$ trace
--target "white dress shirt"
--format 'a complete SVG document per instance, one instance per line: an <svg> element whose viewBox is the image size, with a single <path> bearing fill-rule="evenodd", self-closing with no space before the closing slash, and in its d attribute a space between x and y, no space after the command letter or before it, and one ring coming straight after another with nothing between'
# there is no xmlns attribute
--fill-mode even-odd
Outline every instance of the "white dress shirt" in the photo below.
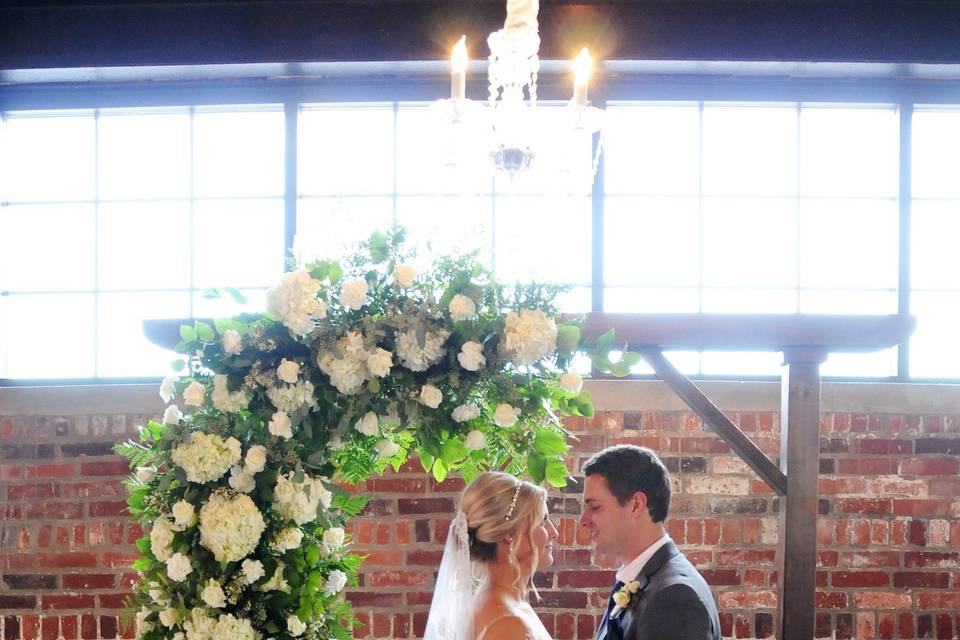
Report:
<svg viewBox="0 0 960 640"><path fill-rule="evenodd" d="M665 533L662 537L653 543L642 552L633 560L619 569L616 574L616 579L626 584L636 579L645 565L659 549L672 539Z"/></svg>

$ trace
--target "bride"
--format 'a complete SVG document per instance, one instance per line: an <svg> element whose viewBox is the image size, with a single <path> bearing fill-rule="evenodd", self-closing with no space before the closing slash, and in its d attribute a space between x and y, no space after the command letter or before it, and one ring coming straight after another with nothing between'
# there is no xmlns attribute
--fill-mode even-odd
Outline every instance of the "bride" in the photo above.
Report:
<svg viewBox="0 0 960 640"><path fill-rule="evenodd" d="M547 517L546 491L541 487L500 472L484 472L461 493L459 510L451 524L430 610L424 640L550 640L550 636L528 601L528 590L540 598L532 581L533 573L553 564L553 544L558 536L557 529Z"/></svg>

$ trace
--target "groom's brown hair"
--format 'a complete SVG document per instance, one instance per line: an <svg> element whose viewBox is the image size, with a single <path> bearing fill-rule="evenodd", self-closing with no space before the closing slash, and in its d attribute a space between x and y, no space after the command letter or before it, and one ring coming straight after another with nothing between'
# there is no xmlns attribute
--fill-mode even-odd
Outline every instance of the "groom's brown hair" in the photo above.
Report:
<svg viewBox="0 0 960 640"><path fill-rule="evenodd" d="M671 498L671 489L669 477L666 467L652 450L634 445L618 445L603 450L592 456L583 466L584 476L599 475L605 478L610 491L622 507L637 492L643 492L647 498L648 511L653 522L662 522L667 517Z"/></svg>

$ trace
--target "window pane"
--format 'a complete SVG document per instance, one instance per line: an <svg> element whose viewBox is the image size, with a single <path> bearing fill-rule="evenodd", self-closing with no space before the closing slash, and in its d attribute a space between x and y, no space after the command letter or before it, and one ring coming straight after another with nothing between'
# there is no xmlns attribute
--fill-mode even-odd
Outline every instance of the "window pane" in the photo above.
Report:
<svg viewBox="0 0 960 640"><path fill-rule="evenodd" d="M219 298L207 298L201 291L193 292L193 316L205 318L228 318L243 313L258 313L266 310L266 298L267 288L251 289L242 289L238 289L246 301L242 303L236 303L230 295L225 293ZM271 283L271 287L279 283L279 276L276 282Z"/></svg>
<svg viewBox="0 0 960 640"><path fill-rule="evenodd" d="M305 107L301 110L298 125L299 187L301 195L329 194L388 194L393 191L394 175L393 106L381 105L336 105Z"/></svg>
<svg viewBox="0 0 960 640"><path fill-rule="evenodd" d="M917 316L917 328L910 341L910 360L909 375L917 377L948 378L960 378L960 330L957 319L960 318L960 291L949 293L913 293L911 297L911 313Z"/></svg>
<svg viewBox="0 0 960 640"><path fill-rule="evenodd" d="M66 204L62 205L14 205L0 210L0 268L6 275L6 286L13 291L41 291L92 290L94 286L94 207L90 204Z"/></svg>
<svg viewBox="0 0 960 640"><path fill-rule="evenodd" d="M833 196L846 195L863 196L897 197L899 182L899 118L895 108L860 108L854 107L834 108L803 105L800 115L800 130L801 190L804 195Z"/></svg>
<svg viewBox="0 0 960 640"><path fill-rule="evenodd" d="M607 193L695 195L699 188L699 153L700 137L699 106L693 105L610 106L607 110L604 138L604 171L605 189Z"/></svg>
<svg viewBox="0 0 960 640"><path fill-rule="evenodd" d="M841 199L801 200L800 231L800 282L803 287L897 288L898 280L898 207L895 201Z"/></svg>
<svg viewBox="0 0 960 640"><path fill-rule="evenodd" d="M913 113L911 134L912 146L911 171L913 196L924 198L960 197L960 182L957 178L957 167L960 163L960 110L918 110Z"/></svg>
<svg viewBox="0 0 960 640"><path fill-rule="evenodd" d="M703 282L709 286L755 286L796 287L796 271L797 223L796 202L791 199L755 199L705 198L703 204Z"/></svg>
<svg viewBox="0 0 960 640"><path fill-rule="evenodd" d="M173 293L105 293L98 297L98 375L102 377L131 377L164 376L172 374L171 363L181 356L150 343L143 333L143 319L187 318L190 314L188 292Z"/></svg>
<svg viewBox="0 0 960 640"><path fill-rule="evenodd" d="M695 288L652 288L630 287L607 287L604 292L604 311L618 313L695 313L700 311L700 291Z"/></svg>
<svg viewBox="0 0 960 640"><path fill-rule="evenodd" d="M101 113L98 126L99 194L100 199L143 199L155 197L172 198L185 198L190 196L190 116L184 109L173 113L156 110L137 112L106 111Z"/></svg>
<svg viewBox="0 0 960 640"><path fill-rule="evenodd" d="M703 290L702 312L707 313L795 313L797 309L797 291L792 289L738 289L708 288Z"/></svg>
<svg viewBox="0 0 960 640"><path fill-rule="evenodd" d="M243 111L211 109L197 110L194 117L194 193L198 197L276 196L284 194L284 115L282 110L271 106L255 110Z"/></svg>
<svg viewBox="0 0 960 640"><path fill-rule="evenodd" d="M100 289L190 288L190 202L155 202L151 203L104 203L99 206L98 276ZM199 251L204 252L205 248L201 246Z"/></svg>
<svg viewBox="0 0 960 640"><path fill-rule="evenodd" d="M308 260L318 258L340 258L359 241L368 239L374 231L389 229L393 222L393 199L389 197L347 197L343 198L302 198L299 202L297 233L294 252Z"/></svg>
<svg viewBox="0 0 960 640"><path fill-rule="evenodd" d="M456 255L477 250L479 260L488 267L492 266L492 241L493 217L490 197L399 197L397 201L397 222L407 230L409 246L417 248L418 257L414 264L420 270L426 269L434 258L444 255Z"/></svg>
<svg viewBox="0 0 960 640"><path fill-rule="evenodd" d="M94 296L90 294L41 294L37 295L15 295L8 298L9 318L7 346L8 375L12 378L77 378L94 376ZM55 348L38 348L38 345L50 345L52 337L57 337Z"/></svg>
<svg viewBox="0 0 960 640"><path fill-rule="evenodd" d="M861 315L878 314L897 314L897 291L877 291L842 289L833 290L800 290L800 313L819 314L840 314Z"/></svg>
<svg viewBox="0 0 960 640"><path fill-rule="evenodd" d="M7 121L6 151L0 177L4 187L0 190L11 201L43 201L88 200L94 198L95 186L94 176L95 146L95 119L90 111L71 112L41 112L8 114Z"/></svg>
<svg viewBox="0 0 960 640"><path fill-rule="evenodd" d="M705 351L702 355L702 373L706 375L779 376L781 372L782 356L781 352L765 352L745 351L739 352Z"/></svg>
<svg viewBox="0 0 960 640"><path fill-rule="evenodd" d="M194 220L195 228L194 285L199 288L217 287L272 286L283 272L283 202L277 199L218 201L197 202L194 207Z"/></svg>
<svg viewBox="0 0 960 640"><path fill-rule="evenodd" d="M928 202L913 201L911 216L911 286L915 288L938 289L960 289L960 272L957 261L957 240L960 236L960 200L954 201Z"/></svg>
<svg viewBox="0 0 960 640"><path fill-rule="evenodd" d="M829 355L827 359L821 366L820 370L822 376L850 377L876 377L895 376L897 372L897 348L892 348L870 353L834 353Z"/></svg>
<svg viewBox="0 0 960 640"><path fill-rule="evenodd" d="M607 197L604 209L605 256L604 281L612 285L637 285L696 286L700 280L700 245L699 200L695 198L639 198Z"/></svg>
<svg viewBox="0 0 960 640"><path fill-rule="evenodd" d="M795 107L710 105L703 107L703 192L708 194L787 196L796 194L797 114Z"/></svg>

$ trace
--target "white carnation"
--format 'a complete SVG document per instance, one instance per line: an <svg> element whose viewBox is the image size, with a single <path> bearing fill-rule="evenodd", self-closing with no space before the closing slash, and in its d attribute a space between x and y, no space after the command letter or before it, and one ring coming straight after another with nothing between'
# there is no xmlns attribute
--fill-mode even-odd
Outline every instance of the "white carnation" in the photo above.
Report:
<svg viewBox="0 0 960 640"><path fill-rule="evenodd" d="M254 583L265 575L264 567L261 561L248 559L243 561L241 565L244 581L245 583L249 585Z"/></svg>
<svg viewBox="0 0 960 640"><path fill-rule="evenodd" d="M404 263L396 266L392 275L395 283L402 288L410 288L417 276L417 271L413 266Z"/></svg>
<svg viewBox="0 0 960 640"><path fill-rule="evenodd" d="M152 467L138 467L136 471L136 476L138 481L142 483L147 483L154 479L156 475L156 469Z"/></svg>
<svg viewBox="0 0 960 640"><path fill-rule="evenodd" d="M507 315L505 322L505 346L507 354L517 365L531 365L556 350L557 327L553 319L546 316L543 311L525 309L517 313L512 312Z"/></svg>
<svg viewBox="0 0 960 640"><path fill-rule="evenodd" d="M169 607L159 613L159 621L166 627L171 628L178 624L179 620L179 615L177 609L172 607Z"/></svg>
<svg viewBox="0 0 960 640"><path fill-rule="evenodd" d="M241 390L234 392L230 392L228 386L228 379L226 375L220 374L214 375L214 389L211 395L211 400L215 408L226 413L235 413L247 408L249 401L249 397Z"/></svg>
<svg viewBox="0 0 960 640"><path fill-rule="evenodd" d="M193 504L184 500L180 500L172 506L172 513L176 524L184 529L192 526L195 522L195 509Z"/></svg>
<svg viewBox="0 0 960 640"><path fill-rule="evenodd" d="M419 397L419 402L426 406L434 409L438 408L442 400L442 392L436 387L430 384L426 384L421 387L421 391Z"/></svg>
<svg viewBox="0 0 960 640"><path fill-rule="evenodd" d="M334 527L324 531L322 541L325 545L332 548L342 546L345 541L345 530L339 527Z"/></svg>
<svg viewBox="0 0 960 640"><path fill-rule="evenodd" d="M311 477L305 474L302 482L297 482L293 479L294 471L288 474L278 476L274 491L274 509L281 516L302 525L311 522L316 518L319 507L329 508L333 496L323 485L321 479Z"/></svg>
<svg viewBox="0 0 960 640"><path fill-rule="evenodd" d="M225 440L218 435L199 432L193 432L188 442L179 444L174 449L171 456L174 463L183 468L189 481L201 484L218 479L240 460L240 442L232 437Z"/></svg>
<svg viewBox="0 0 960 640"><path fill-rule="evenodd" d="M249 620L245 618L237 618L229 614L221 614L212 630L210 640L258 640L259 636Z"/></svg>
<svg viewBox="0 0 960 640"><path fill-rule="evenodd" d="M501 403L496 406L494 414L494 420L495 424L501 427L512 427L519 419L520 410L507 403Z"/></svg>
<svg viewBox="0 0 960 640"><path fill-rule="evenodd" d="M267 449L261 445L253 445L248 450L244 459L246 469L248 473L254 474L263 471L266 465Z"/></svg>
<svg viewBox="0 0 960 640"><path fill-rule="evenodd" d="M287 619L287 630L294 637L302 635L306 629L306 624L300 620L296 614L291 614Z"/></svg>
<svg viewBox="0 0 960 640"><path fill-rule="evenodd" d="M411 329L406 331L398 333L396 341L396 352L403 366L413 371L424 371L441 360L445 354L444 345L451 332L444 329L425 332L423 347L419 344L416 329Z"/></svg>
<svg viewBox="0 0 960 640"><path fill-rule="evenodd" d="M274 574L265 583L258 585L260 591L266 592L275 590L290 594L291 588L289 584L288 584L283 575L285 567L284 563L278 561Z"/></svg>
<svg viewBox="0 0 960 640"><path fill-rule="evenodd" d="M163 380L160 386L159 391L160 396L164 403L169 403L170 401L176 394L175 385L177 378L173 376L166 376Z"/></svg>
<svg viewBox="0 0 960 640"><path fill-rule="evenodd" d="M201 598L208 607L215 608L222 608L226 606L226 596L221 586L216 580L211 578L207 582L201 593Z"/></svg>
<svg viewBox="0 0 960 640"><path fill-rule="evenodd" d="M391 440L385 438L378 441L375 446L379 456L386 458L391 458L399 452L399 446Z"/></svg>
<svg viewBox="0 0 960 640"><path fill-rule="evenodd" d="M312 278L306 270L299 269L283 275L277 286L267 292L267 311L278 319L295 335L302 336L313 330L317 321L326 317L327 311L326 303L316 297L322 282Z"/></svg>
<svg viewBox="0 0 960 640"><path fill-rule="evenodd" d="M232 355L236 355L242 352L243 348L243 342L241 334L237 330L229 329L224 331L221 338L221 342L225 353Z"/></svg>
<svg viewBox="0 0 960 640"><path fill-rule="evenodd" d="M171 544L174 538L174 532L168 519L164 517L159 517L153 522L150 534L151 547L151 551L156 558L161 562L165 562L169 560L172 554Z"/></svg>
<svg viewBox="0 0 960 640"><path fill-rule="evenodd" d="M288 414L282 411L276 411L273 415L268 424L268 430L270 434L283 439L289 439L293 437L292 427L292 423Z"/></svg>
<svg viewBox="0 0 960 640"><path fill-rule="evenodd" d="M365 280L361 279L351 279L343 283L339 299L341 303L346 307L353 310L357 310L363 307L368 301L368 286Z"/></svg>
<svg viewBox="0 0 960 640"><path fill-rule="evenodd" d="M166 561L168 577L172 580L178 582L183 581L192 572L192 568L189 557L180 553L175 553Z"/></svg>
<svg viewBox="0 0 960 640"><path fill-rule="evenodd" d="M332 359L329 364L329 372L330 380L340 393L346 395L354 395L361 390L367 378L366 358L362 360L354 357Z"/></svg>
<svg viewBox="0 0 960 640"><path fill-rule="evenodd" d="M237 465L231 468L231 474L228 482L230 487L241 493L251 493L256 487L256 483L253 474L249 473L244 467Z"/></svg>
<svg viewBox="0 0 960 640"><path fill-rule="evenodd" d="M560 386L566 391L570 393L578 393L582 390L583 382L582 378L577 372L568 372L560 375L559 382Z"/></svg>
<svg viewBox="0 0 960 640"><path fill-rule="evenodd" d="M203 384L197 381L192 381L186 388L183 393L185 405L199 407L203 405L205 392L205 388Z"/></svg>
<svg viewBox="0 0 960 640"><path fill-rule="evenodd" d="M246 557L255 549L266 526L264 519L253 500L247 495L232 494L228 491L218 490L213 493L200 511L200 544L212 552L217 561L238 561Z"/></svg>
<svg viewBox="0 0 960 640"><path fill-rule="evenodd" d="M468 449L473 450L477 450L484 449L488 443L485 434L479 430L473 430L468 433L465 443Z"/></svg>
<svg viewBox="0 0 960 640"><path fill-rule="evenodd" d="M280 411L290 414L294 413L305 406L312 408L316 406L316 400L314 396L314 389L313 384L309 381L302 381L292 385L282 385L279 387L268 386L266 391L271 403Z"/></svg>
<svg viewBox="0 0 960 640"><path fill-rule="evenodd" d="M381 348L378 348L367 356L366 365L368 372L375 377L384 377L389 375L392 365L392 353Z"/></svg>
<svg viewBox="0 0 960 640"><path fill-rule="evenodd" d="M472 318L476 313L476 303L470 298L461 294L457 294L451 300L448 307L450 312L451 318L454 322L462 321Z"/></svg>
<svg viewBox="0 0 960 640"><path fill-rule="evenodd" d="M346 586L347 580L346 574L342 571L334 569L329 575L324 590L325 594L332 596L337 594Z"/></svg>
<svg viewBox="0 0 960 640"><path fill-rule="evenodd" d="M478 371L486 362L483 352L483 346L479 342L469 341L464 343L458 356L458 361L463 368L469 371Z"/></svg>
<svg viewBox="0 0 960 640"><path fill-rule="evenodd" d="M182 413L177 405L169 405L164 412L163 423L166 424L175 425L179 423L182 418Z"/></svg>
<svg viewBox="0 0 960 640"><path fill-rule="evenodd" d="M277 533L271 545L276 551L285 551L295 549L299 547L303 539L304 534L298 527L287 527Z"/></svg>
<svg viewBox="0 0 960 640"><path fill-rule="evenodd" d="M464 422L476 418L479 414L479 409L477 406L470 404L461 404L454 409L452 413L452 418L457 422Z"/></svg>
<svg viewBox="0 0 960 640"><path fill-rule="evenodd" d="M296 384L299 378L300 368L299 363L283 358L277 369L277 376L282 381L291 384Z"/></svg>
<svg viewBox="0 0 960 640"><path fill-rule="evenodd" d="M368 436L378 435L379 431L379 419L376 413L372 411L368 411L355 425L355 428L361 433Z"/></svg>

